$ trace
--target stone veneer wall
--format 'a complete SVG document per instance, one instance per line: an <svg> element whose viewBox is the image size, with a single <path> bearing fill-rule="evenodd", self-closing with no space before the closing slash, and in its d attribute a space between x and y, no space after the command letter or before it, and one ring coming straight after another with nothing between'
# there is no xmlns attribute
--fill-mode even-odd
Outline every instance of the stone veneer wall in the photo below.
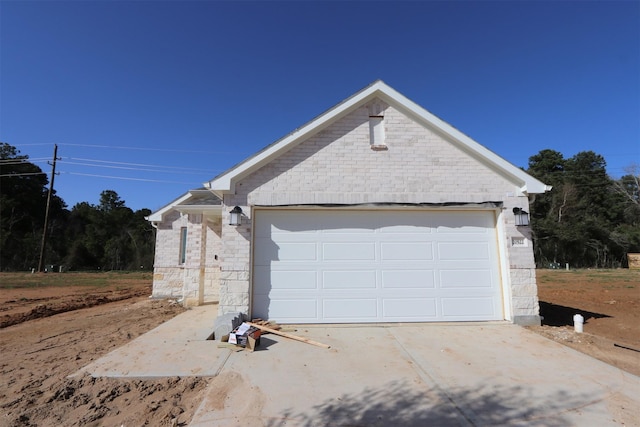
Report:
<svg viewBox="0 0 640 427"><path fill-rule="evenodd" d="M175 211L170 213L166 216L164 221L158 224L156 232L156 240L153 282L152 297L157 298L182 298L184 272L179 263L180 233L180 228L188 226L188 219Z"/></svg>
<svg viewBox="0 0 640 427"><path fill-rule="evenodd" d="M168 214L163 222L158 225L157 231L152 298L182 298L184 304L188 306L219 301L219 287L220 267L219 262L215 257L220 251L221 244L220 237L220 218L207 220L200 214L193 214L183 215L175 211ZM185 263L180 265L180 231L182 227L187 227L187 246Z"/></svg>
<svg viewBox="0 0 640 427"><path fill-rule="evenodd" d="M528 229L515 226L512 207L528 208L528 201L513 184L481 162L442 138L438 133L415 122L394 108L386 107L384 113L387 150L372 150L369 141L369 121L367 106L354 111L243 179L235 185L236 194L225 195L223 200L221 280L220 314L237 311L248 313L250 308L251 218L253 205L270 206L305 204L414 203L474 202L503 201L502 229L505 241L501 247L508 259L508 265L502 266L508 273L503 279L506 297L511 299L511 318L518 323L539 323L539 313L532 248ZM228 226L228 211L236 205L240 206L246 215L241 226ZM511 240L513 236L527 237L527 247L512 247Z"/></svg>

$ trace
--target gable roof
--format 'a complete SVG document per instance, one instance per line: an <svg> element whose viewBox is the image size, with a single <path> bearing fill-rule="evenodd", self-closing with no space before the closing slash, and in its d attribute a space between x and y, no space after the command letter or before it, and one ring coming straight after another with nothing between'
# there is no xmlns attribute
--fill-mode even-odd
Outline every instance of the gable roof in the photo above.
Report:
<svg viewBox="0 0 640 427"><path fill-rule="evenodd" d="M447 140L466 153L496 172L504 176L516 185L520 187L520 191L525 194L535 194L547 192L552 188L536 179L429 112L380 80L378 80L325 112L306 124L279 140L266 147L251 157L245 160L207 182L202 184L222 199L223 194L234 193L236 182L262 167L313 135L375 98L379 98L422 125L441 134Z"/></svg>
<svg viewBox="0 0 640 427"><path fill-rule="evenodd" d="M200 188L191 190L166 205L145 218L147 220L154 223L163 221L165 215L174 210L184 213L201 213L206 215L221 216L222 203L220 199L209 190L204 188Z"/></svg>

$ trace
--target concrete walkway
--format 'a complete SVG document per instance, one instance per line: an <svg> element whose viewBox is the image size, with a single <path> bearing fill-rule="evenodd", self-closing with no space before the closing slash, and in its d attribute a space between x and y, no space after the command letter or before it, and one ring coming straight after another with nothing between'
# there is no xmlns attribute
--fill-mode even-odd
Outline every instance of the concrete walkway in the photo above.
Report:
<svg viewBox="0 0 640 427"><path fill-rule="evenodd" d="M331 345L328 350L274 335L265 335L257 352L235 352L217 347L214 341L199 341L189 334L202 326L212 325L211 308L201 307L186 312L83 369L95 376L147 376L141 373L173 375L216 375L192 421L191 426L530 426L640 426L640 378L627 373L514 325L485 323L454 325L437 324L337 327L298 327L295 334ZM211 329L205 327L198 337L205 339ZM161 368L141 370L139 365L155 365ZM172 361L166 364L161 353Z"/></svg>
<svg viewBox="0 0 640 427"><path fill-rule="evenodd" d="M231 351L217 348L217 341L206 340L212 333L218 309L217 305L208 305L191 309L171 319L152 330L86 366L72 376L77 376L87 372L96 377L136 377L201 376L214 376L218 374Z"/></svg>

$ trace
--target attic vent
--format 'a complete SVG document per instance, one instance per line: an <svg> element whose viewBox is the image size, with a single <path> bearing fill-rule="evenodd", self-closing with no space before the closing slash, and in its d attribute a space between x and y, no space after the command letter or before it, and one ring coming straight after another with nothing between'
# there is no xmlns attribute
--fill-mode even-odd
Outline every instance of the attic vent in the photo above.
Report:
<svg viewBox="0 0 640 427"><path fill-rule="evenodd" d="M384 114L383 106L381 104L376 103L369 105L369 116L370 138L370 145L373 150L386 150L387 148L385 141Z"/></svg>
<svg viewBox="0 0 640 427"><path fill-rule="evenodd" d="M370 104L368 108L369 110L369 116L372 117L384 117L384 106L380 103L376 102L371 104Z"/></svg>

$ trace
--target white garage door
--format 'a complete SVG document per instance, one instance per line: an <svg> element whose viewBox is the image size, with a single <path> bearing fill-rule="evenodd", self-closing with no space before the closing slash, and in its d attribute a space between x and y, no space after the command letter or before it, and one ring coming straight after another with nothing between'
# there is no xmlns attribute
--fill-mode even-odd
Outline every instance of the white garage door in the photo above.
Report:
<svg viewBox="0 0 640 427"><path fill-rule="evenodd" d="M429 211L259 210L255 210L254 237L253 316L285 323L329 323L499 320L503 317L494 214L489 211Z"/></svg>

